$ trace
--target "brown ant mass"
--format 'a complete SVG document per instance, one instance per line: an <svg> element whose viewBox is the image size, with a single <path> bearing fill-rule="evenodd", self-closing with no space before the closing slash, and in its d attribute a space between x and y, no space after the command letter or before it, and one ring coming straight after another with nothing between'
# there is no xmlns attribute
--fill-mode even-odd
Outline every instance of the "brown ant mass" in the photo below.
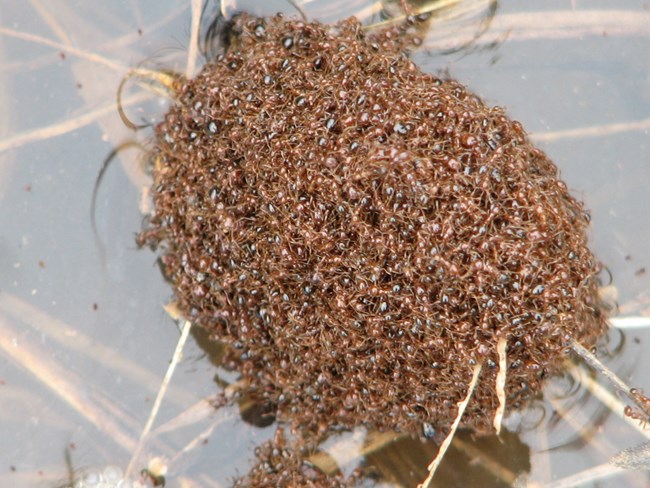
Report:
<svg viewBox="0 0 650 488"><path fill-rule="evenodd" d="M165 247L162 260L183 315L230 345L230 360L257 395L276 407L277 418L306 431L321 433L332 426L389 429L422 434L451 424L477 363L485 366L461 425L489 433L499 401L495 389L499 360L496 347L501 337L507 341L507 408L517 408L540 391L543 380L561 369L571 337L590 348L607 327L597 293L598 262L587 247L588 213L569 193L549 158L531 144L520 124L508 118L502 109L489 107L460 83L424 73L403 53L414 39L408 33L419 19L375 33L366 33L354 18L331 26L276 17L261 19L240 15L233 23L233 37L227 51L205 66L197 77L180 83L176 102L156 130L154 153L154 214L141 242Z"/></svg>

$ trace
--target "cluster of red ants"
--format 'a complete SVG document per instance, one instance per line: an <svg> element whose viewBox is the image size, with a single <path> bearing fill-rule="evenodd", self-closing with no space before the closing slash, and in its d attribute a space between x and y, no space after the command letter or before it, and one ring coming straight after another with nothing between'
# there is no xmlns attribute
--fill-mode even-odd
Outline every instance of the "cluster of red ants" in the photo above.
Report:
<svg viewBox="0 0 650 488"><path fill-rule="evenodd" d="M368 35L354 18L330 26L275 17L261 20L242 15L234 21L230 48L179 88L176 102L156 130L154 180L155 212L141 242L163 246L163 264L184 315L230 345L229 362L259 397L275 407L277 418L306 433L325 434L331 427L390 429L425 435L452 423L477 361L486 365L462 424L482 432L490 431L498 400L494 385L498 370L497 341L507 339L507 406L513 409L540 392L543 379L561 369L569 337L591 347L606 328L595 277L600 266L586 245L587 214L559 179L556 166L528 141L523 128L498 109L488 107L460 83L425 74L403 54L412 26L422 19L410 18L403 26Z"/></svg>

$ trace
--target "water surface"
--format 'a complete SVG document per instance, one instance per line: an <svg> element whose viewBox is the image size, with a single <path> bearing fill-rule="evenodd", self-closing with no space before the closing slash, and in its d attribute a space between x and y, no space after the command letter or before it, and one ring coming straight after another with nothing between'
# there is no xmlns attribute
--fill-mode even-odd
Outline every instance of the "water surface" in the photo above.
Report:
<svg viewBox="0 0 650 488"><path fill-rule="evenodd" d="M171 294L157 266L155 253L138 249L133 238L142 226L146 180L142 151L132 148L121 151L106 173L97 196L97 236L93 232L89 213L93 188L104 158L125 141L147 142L147 132L135 135L121 123L115 107L116 88L130 67L184 71L188 49L191 13L189 2L179 0L99 2L76 0L0 1L0 324L0 486L54 486L67 478L66 450L75 469L127 464L179 336L176 324L163 309ZM559 166L568 186L591 208L593 249L612 272L620 315L650 315L649 257L650 163L650 13L647 1L518 1L501 1L484 34L468 47L456 50L480 28L481 16L470 13L433 26L415 60L428 71L445 72L465 83L490 104L503 106L528 129ZM544 484L602 463L619 450L642 442L645 437L603 408L594 397L577 395L548 407L537 428L504 437L505 443L463 434L440 469L441 486L504 486L508 476L486 468L490 460L514 474L529 471L530 480ZM272 436L275 426L259 428L243 422L234 406L156 435L146 447L139 467L151 456L163 456L170 462L169 487L190 479L194 486L228 486L230 478L249 469L255 447ZM217 392L216 369L195 338L188 343L155 427L161 426ZM406 438L386 451L367 456L387 486L414 486L436 449ZM648 329L627 331L623 350L609 365L638 387L649 389ZM319 0L303 3L307 15L327 21L356 12L368 13L367 22L380 20L373 1L344 2ZM125 92L126 110L132 120L156 121L164 112L167 102L130 82ZM647 474L638 473L601 482L597 486L647 486ZM286 2L276 1L259 13L295 12ZM524 426L538 422L539 410L523 414ZM597 428L589 438L577 435L597 421ZM241 1L238 5L252 9L258 3ZM557 380L553 392L569 386ZM209 3L207 14L219 7Z"/></svg>

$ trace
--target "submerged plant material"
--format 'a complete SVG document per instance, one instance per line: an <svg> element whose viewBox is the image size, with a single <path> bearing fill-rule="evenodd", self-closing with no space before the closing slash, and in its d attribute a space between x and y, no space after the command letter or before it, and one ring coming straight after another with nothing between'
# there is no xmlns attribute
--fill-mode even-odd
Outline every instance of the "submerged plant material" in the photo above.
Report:
<svg viewBox="0 0 650 488"><path fill-rule="evenodd" d="M460 83L424 73L403 53L414 39L409 33L418 19L369 35L354 18L330 26L278 17L259 19L243 15L234 19L230 48L177 90L177 100L155 132L154 213L140 241L164 247L163 263L183 315L232 346L230 360L257 395L277 408L277 418L303 430L321 433L335 425L423 433L452 424L477 364L485 366L460 425L489 433L504 396L506 410L517 408L541 390L543 379L562 369L570 339L591 347L607 327L597 295L598 263L587 246L588 215L559 179L556 166L529 142L521 125L509 119L501 109L489 107ZM501 396L496 388L500 360L508 365ZM505 356L496 351L500 339L506 339Z"/></svg>

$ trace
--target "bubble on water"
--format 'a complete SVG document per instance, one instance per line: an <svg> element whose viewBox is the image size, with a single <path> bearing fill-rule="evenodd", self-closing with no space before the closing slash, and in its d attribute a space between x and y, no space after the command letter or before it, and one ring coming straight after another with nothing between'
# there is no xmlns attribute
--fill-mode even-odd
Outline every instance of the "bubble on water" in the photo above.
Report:
<svg viewBox="0 0 650 488"><path fill-rule="evenodd" d="M104 481L113 483L117 483L119 481L123 479L123 473L121 469L116 466L110 465L105 467L103 471L103 477Z"/></svg>
<svg viewBox="0 0 650 488"><path fill-rule="evenodd" d="M101 474L95 471L91 471L85 474L83 481L83 486L86 487L94 487L98 485L101 481Z"/></svg>

